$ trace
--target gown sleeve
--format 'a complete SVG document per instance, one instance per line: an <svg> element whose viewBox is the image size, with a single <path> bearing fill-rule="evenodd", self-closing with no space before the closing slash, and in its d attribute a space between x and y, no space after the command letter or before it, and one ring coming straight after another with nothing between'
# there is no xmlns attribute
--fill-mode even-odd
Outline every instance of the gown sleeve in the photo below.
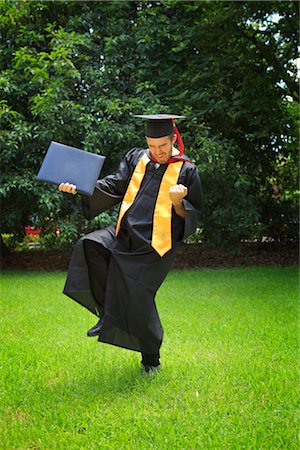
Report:
<svg viewBox="0 0 300 450"><path fill-rule="evenodd" d="M125 193L134 168L133 162L136 157L137 149L133 149L129 151L121 162L116 173L109 175L104 178L97 181L94 192L92 196L81 195L83 212L85 218L89 220L95 217L102 212L121 202Z"/></svg>
<svg viewBox="0 0 300 450"><path fill-rule="evenodd" d="M199 220L201 214L203 209L203 195L200 177L199 173L196 167L193 167L187 174L185 184L188 188L188 194L183 200L184 207L186 212L186 216L184 222L184 228L182 240L184 240L196 230Z"/></svg>

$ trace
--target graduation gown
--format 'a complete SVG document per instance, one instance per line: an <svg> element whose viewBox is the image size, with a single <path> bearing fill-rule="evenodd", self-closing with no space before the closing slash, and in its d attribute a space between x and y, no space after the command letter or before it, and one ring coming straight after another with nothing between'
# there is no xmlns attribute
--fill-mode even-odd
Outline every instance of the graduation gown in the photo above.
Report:
<svg viewBox="0 0 300 450"><path fill-rule="evenodd" d="M163 330L155 304L155 295L171 267L176 251L183 240L195 231L202 206L202 193L199 175L195 166L187 160L182 165L177 183L188 187L188 193L183 201L186 212L185 219L180 218L172 209L172 249L161 257L151 246L153 216L156 200L164 173L168 164L159 165L151 161L147 164L145 174L134 202L122 218L120 231L116 237L114 224L105 229L95 231L85 236L78 241L74 249L69 268L64 293L91 311L95 315L100 316L100 312L91 292L83 245L83 241L87 239L97 242L111 251L111 258L109 263L105 297L101 302L105 304L103 325L98 341L146 353L156 353L162 344ZM135 148L128 152L122 161L117 172L98 181L93 196L82 196L83 213L86 218L90 219L122 201L134 170L141 157L150 150Z"/></svg>

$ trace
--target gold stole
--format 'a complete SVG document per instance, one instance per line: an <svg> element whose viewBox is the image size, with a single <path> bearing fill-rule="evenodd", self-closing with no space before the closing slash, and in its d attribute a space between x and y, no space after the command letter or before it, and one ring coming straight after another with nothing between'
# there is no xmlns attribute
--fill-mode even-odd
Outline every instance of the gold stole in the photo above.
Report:
<svg viewBox="0 0 300 450"><path fill-rule="evenodd" d="M169 188L177 183L179 175L183 163L181 160L168 165L161 182L155 206L153 219L152 246L161 257L172 248L172 232L171 228L172 208L172 203L169 197ZM133 203L140 188L146 169L147 164L150 162L150 158L145 153L138 163L134 171L125 194L121 207L116 228L116 235L118 234L123 216Z"/></svg>

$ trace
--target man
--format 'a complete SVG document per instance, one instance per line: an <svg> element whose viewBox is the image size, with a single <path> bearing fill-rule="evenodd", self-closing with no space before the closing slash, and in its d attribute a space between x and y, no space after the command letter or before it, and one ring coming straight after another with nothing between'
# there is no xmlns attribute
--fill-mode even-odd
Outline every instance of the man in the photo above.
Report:
<svg viewBox="0 0 300 450"><path fill-rule="evenodd" d="M139 116L147 119L146 141L148 145L148 149L134 148L128 152L122 161L117 172L98 181L93 196L82 196L83 211L86 218L91 219L108 208L122 202L117 225L112 225L107 228L90 233L79 240L73 252L64 293L84 306L100 318L97 324L88 332L88 336L97 336L99 341L141 352L143 369L147 374L160 369L160 349L163 335L163 331L155 304L155 294L169 271L180 243L189 235L195 231L202 206L202 195L200 179L196 168L183 153L183 144L177 129L174 124L174 118L182 116L156 115L153 116ZM76 194L76 186L63 182L59 187L61 191ZM180 151L173 146L178 138Z"/></svg>

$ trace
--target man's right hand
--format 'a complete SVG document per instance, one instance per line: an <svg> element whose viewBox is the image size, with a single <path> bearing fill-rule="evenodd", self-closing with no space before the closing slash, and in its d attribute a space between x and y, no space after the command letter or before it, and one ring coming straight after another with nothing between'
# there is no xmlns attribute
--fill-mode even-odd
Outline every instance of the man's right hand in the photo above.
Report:
<svg viewBox="0 0 300 450"><path fill-rule="evenodd" d="M76 185L68 183L62 183L58 186L58 190L63 192L70 193L74 195L76 195L77 191L76 190Z"/></svg>

